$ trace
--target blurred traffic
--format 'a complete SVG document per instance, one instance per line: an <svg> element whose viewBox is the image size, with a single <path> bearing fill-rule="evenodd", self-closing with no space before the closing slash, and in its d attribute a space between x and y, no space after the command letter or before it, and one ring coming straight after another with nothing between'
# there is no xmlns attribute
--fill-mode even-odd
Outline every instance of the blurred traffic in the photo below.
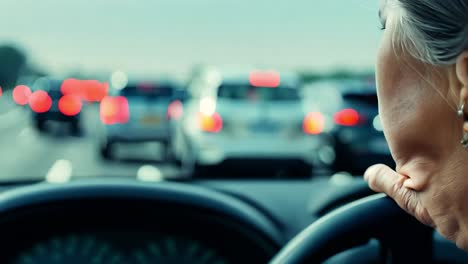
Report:
<svg viewBox="0 0 468 264"><path fill-rule="evenodd" d="M351 15L336 9L337 3L301 1L301 5L291 5L285 1L267 7L257 2L245 7L222 3L215 9L209 1L183 2L184 12L180 3L161 1L148 1L141 5L128 2L117 3L110 7L102 0L91 5L75 1L57 6L51 2L28 2L26 9L19 3L11 2L8 7L10 13L0 19L7 25L0 33L0 127L6 127L3 133L6 151L0 154L0 163L5 166L5 180L24 179L46 175L53 170L54 164L71 164L73 177L148 175L171 178L233 178L308 178L340 172L358 176L370 165L377 163L393 164L379 120L373 68L375 41L380 34L368 21L375 18L375 9L349 3L339 3L367 19L344 21ZM285 20L270 18L271 13L282 17L285 10L294 15ZM340 12L339 19L325 23L324 16ZM25 166L10 166L14 161L24 161ZM81 23L70 18L79 13ZM44 10L45 17L33 10ZM24 28L23 23L37 28ZM235 13L246 15L242 20ZM351 30L360 27L359 33Z"/></svg>
<svg viewBox="0 0 468 264"><path fill-rule="evenodd" d="M178 81L174 78L135 79L121 71L114 72L105 79L58 78L51 76L38 76L18 79L29 81L24 83L18 83L1 98L10 101L11 108L30 115L29 125L39 137L49 137L64 141L69 135L92 145L94 162L108 168L125 163L153 166L157 169L168 168L177 177L248 177L252 176L298 178L311 177L338 172L361 175L368 166L377 163L393 164L379 119L375 81L368 76L333 78L322 78L309 82L298 72L283 72L269 69L248 67L232 69L220 67L198 67L186 81Z"/></svg>

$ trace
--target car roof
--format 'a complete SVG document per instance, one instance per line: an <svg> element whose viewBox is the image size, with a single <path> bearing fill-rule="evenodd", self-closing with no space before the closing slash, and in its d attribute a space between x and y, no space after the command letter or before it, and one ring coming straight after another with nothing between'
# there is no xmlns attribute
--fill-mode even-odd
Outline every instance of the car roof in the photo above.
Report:
<svg viewBox="0 0 468 264"><path fill-rule="evenodd" d="M230 83L234 84L243 83L248 83L250 74L255 71L273 71L270 69L244 68L239 69L239 68L234 69L230 68L208 68L201 74L206 76L209 75L217 76L221 83ZM293 72L285 71L274 71L280 75L280 83L284 86L292 87L296 87L300 85L301 81L299 75Z"/></svg>

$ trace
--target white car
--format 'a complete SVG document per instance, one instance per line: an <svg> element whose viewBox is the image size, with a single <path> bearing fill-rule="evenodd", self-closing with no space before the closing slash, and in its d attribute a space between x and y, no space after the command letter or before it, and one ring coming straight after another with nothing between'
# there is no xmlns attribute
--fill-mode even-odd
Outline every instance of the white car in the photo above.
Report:
<svg viewBox="0 0 468 264"><path fill-rule="evenodd" d="M156 142L160 142L164 149L165 155L170 138L170 126L171 110L176 99L174 98L175 90L175 85L168 82L162 83L151 83L131 84L122 89L115 92L101 101L100 110L100 116L103 127L103 133L100 144L100 154L105 159L110 159L114 158L114 144L121 143Z"/></svg>
<svg viewBox="0 0 468 264"><path fill-rule="evenodd" d="M244 167L248 164L253 168L279 168L293 171L295 176L310 176L313 168L323 167L325 163L332 163L334 158L333 149L330 145L327 135L321 133L323 120L313 113L306 112L298 89L300 84L297 76L290 74L281 74L270 71L246 71L239 73L228 73L215 70L204 70L194 77L188 88L189 98L184 106L185 113L175 129L172 142L173 155L183 168L194 173L199 169L211 167L215 165L232 165Z"/></svg>

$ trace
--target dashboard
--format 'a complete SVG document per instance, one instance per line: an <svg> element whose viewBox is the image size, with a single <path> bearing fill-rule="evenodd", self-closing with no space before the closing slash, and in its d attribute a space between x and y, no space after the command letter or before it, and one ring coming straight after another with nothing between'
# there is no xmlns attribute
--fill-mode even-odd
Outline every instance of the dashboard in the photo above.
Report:
<svg viewBox="0 0 468 264"><path fill-rule="evenodd" d="M216 246L206 244L198 239L166 234L150 234L146 233L138 234L122 234L114 233L103 234L101 231L96 233L72 233L60 236L53 237L39 242L12 259L12 263L24 264L31 263L104 263L110 264L131 263L192 263L196 264L209 263L215 263L220 264L229 263L228 257L219 252Z"/></svg>
<svg viewBox="0 0 468 264"><path fill-rule="evenodd" d="M165 183L152 186L143 183L110 181L69 184L64 186L39 184L4 193L0 203L0 263L126 263L250 263L266 263L279 249L283 239L273 223L250 206L228 196L206 189L183 184Z"/></svg>
<svg viewBox="0 0 468 264"><path fill-rule="evenodd" d="M208 180L186 183L143 183L130 180L97 179L69 183L60 185L34 184L23 186L0 186L0 263L25 264L48 263L117 263L181 263L267 263L294 235L321 216L341 204L357 199L355 186L362 191L361 185L331 183L329 179L281 181L224 181ZM372 243L342 252L325 263L375 263L381 249L379 243ZM434 255L439 261L434 263L467 263L468 254L457 249L454 245L435 234L434 243ZM358 196L369 195L367 189Z"/></svg>

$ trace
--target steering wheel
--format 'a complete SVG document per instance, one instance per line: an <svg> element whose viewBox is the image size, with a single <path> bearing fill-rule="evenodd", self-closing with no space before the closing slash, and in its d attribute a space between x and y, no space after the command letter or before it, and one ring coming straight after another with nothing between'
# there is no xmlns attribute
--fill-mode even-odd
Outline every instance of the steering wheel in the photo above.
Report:
<svg viewBox="0 0 468 264"><path fill-rule="evenodd" d="M330 257L353 247L366 244L371 238L375 238L382 244L384 263L399 263L430 263L432 259L432 241L433 229L422 225L411 216L405 212L390 198L382 194L377 194L356 201L342 207L326 215L310 225L284 246L282 250L271 260L269 264L321 263Z"/></svg>
<svg viewBox="0 0 468 264"><path fill-rule="evenodd" d="M205 241L215 243L214 249L221 252L234 262L245 262L250 258L256 263L265 263L277 252L283 241L283 236L272 220L250 205L223 193L198 186L174 182L164 182L151 184L144 182L137 182L131 179L115 179L111 181L103 178L82 180L63 184L39 184L11 189L0 194L0 244L2 248L0 255L0 263L9 263L34 244L54 236L76 232L84 233L103 232L117 233L118 238L121 230L125 241L127 233L163 233L155 237L168 235L177 236L178 232L201 243ZM139 234L133 242L138 244Z"/></svg>

